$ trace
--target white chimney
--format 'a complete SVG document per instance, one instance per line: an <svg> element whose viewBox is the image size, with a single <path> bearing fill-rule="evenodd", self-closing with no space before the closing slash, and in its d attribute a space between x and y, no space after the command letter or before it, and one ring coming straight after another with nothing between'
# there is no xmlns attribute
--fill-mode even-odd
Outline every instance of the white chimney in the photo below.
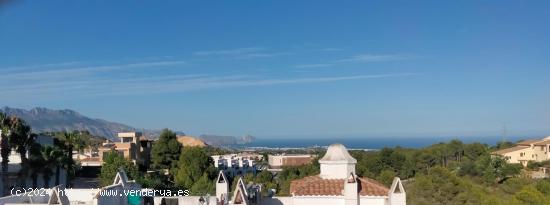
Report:
<svg viewBox="0 0 550 205"><path fill-rule="evenodd" d="M352 157L348 152L344 145L340 144L331 144L328 148L326 153L324 157L319 160L321 172L320 177L324 179L347 179L350 174L351 173L355 174L355 167L357 160Z"/></svg>

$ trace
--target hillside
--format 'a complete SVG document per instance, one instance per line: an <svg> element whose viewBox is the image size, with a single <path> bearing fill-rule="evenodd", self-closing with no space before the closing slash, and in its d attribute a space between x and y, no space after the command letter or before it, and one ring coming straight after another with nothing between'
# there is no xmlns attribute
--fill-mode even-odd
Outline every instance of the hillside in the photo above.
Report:
<svg viewBox="0 0 550 205"><path fill-rule="evenodd" d="M203 141L207 144L214 146L224 146L241 145L251 143L255 140L255 137L254 137L250 135L246 135L241 137L230 136L212 135L208 135L207 134L199 136L199 139Z"/></svg>
<svg viewBox="0 0 550 205"><path fill-rule="evenodd" d="M115 122L110 122L105 120L92 118L82 115L75 111L66 109L64 110L55 110L39 107L28 110L8 107L2 107L0 111L8 115L14 115L26 121L32 128L34 132L68 131L77 130L88 130L92 135L101 136L111 139L116 138L116 132L133 131L145 131L130 126Z"/></svg>
<svg viewBox="0 0 550 205"><path fill-rule="evenodd" d="M120 132L137 131L141 132L146 136L150 138L157 138L162 130L143 129L135 128L121 123L92 118L83 115L75 111L67 109L61 110L56 110L40 107L33 108L29 110L7 107L2 107L0 111L8 115L14 115L25 120L32 128L35 133L45 132L66 131L80 130L81 131L88 130L93 136L101 136L113 140L117 140L117 133ZM209 145L218 146L229 146L239 144L246 144L254 141L255 137L247 135L241 137L210 135L201 135L198 139ZM185 135L185 133L180 131L174 131L179 135Z"/></svg>

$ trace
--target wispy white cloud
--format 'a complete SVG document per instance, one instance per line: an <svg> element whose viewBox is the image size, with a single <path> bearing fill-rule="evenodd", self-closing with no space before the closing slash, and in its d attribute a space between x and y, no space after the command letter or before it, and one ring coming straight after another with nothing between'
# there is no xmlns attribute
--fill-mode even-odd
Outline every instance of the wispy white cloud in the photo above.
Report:
<svg viewBox="0 0 550 205"><path fill-rule="evenodd" d="M245 48L227 49L219 50L215 50L199 51L192 53L195 55L203 56L218 55L239 55L243 54L259 52L267 49L259 47L247 47Z"/></svg>
<svg viewBox="0 0 550 205"><path fill-rule="evenodd" d="M289 52L279 52L271 51L265 48L259 47L245 47L247 48L242 48L223 50L217 50L199 51L192 53L196 56L210 57L231 58L244 59L257 58L276 57L274 56L289 55L293 53Z"/></svg>
<svg viewBox="0 0 550 205"><path fill-rule="evenodd" d="M338 60L340 62L379 62L392 61L396 61L407 60L415 58L416 57L411 55L393 54L358 54L360 55L356 55L349 58Z"/></svg>
<svg viewBox="0 0 550 205"><path fill-rule="evenodd" d="M302 64L294 66L294 67L299 68L314 68L327 67L334 66L334 64L330 63L322 63L318 64Z"/></svg>
<svg viewBox="0 0 550 205"><path fill-rule="evenodd" d="M338 51L342 51L345 49L337 48L321 48L323 49L319 49L319 51L332 52Z"/></svg>
<svg viewBox="0 0 550 205"><path fill-rule="evenodd" d="M321 83L344 81L402 77L416 75L413 73L395 73L393 74L369 75L337 76L319 77L283 78L266 78L259 76L242 75L214 76L197 74L170 76L158 76L135 78L114 79L110 78L90 78L74 80L60 81L40 81L17 85L4 82L0 84L0 92L6 97L24 97L47 98L81 97L123 95L137 95L160 93L183 92L212 89L223 89L239 87L266 86L270 86L286 84L298 84Z"/></svg>
<svg viewBox="0 0 550 205"><path fill-rule="evenodd" d="M0 67L0 71L2 72L21 71L37 69L44 69L59 68L63 68L69 66L76 66L83 63L83 62L76 61L72 61L70 62L50 63L43 64L27 65L18 66L4 67Z"/></svg>
<svg viewBox="0 0 550 205"><path fill-rule="evenodd" d="M358 54L360 55L355 55L347 58L336 60L331 61L327 61L327 63L304 64L295 65L294 68L312 68L327 67L334 66L345 63L360 63L381 62L385 62L396 61L409 60L417 57L412 55L392 54Z"/></svg>
<svg viewBox="0 0 550 205"><path fill-rule="evenodd" d="M0 75L0 79L21 80L34 80L38 79L59 78L67 79L73 77L79 77L92 74L99 72L110 71L115 70L137 68L155 67L172 66L186 64L186 61L158 61L154 62L142 62L122 64L104 65L91 66L77 67L67 67L59 69L35 70L30 71L28 70L20 70L2 74L4 75Z"/></svg>

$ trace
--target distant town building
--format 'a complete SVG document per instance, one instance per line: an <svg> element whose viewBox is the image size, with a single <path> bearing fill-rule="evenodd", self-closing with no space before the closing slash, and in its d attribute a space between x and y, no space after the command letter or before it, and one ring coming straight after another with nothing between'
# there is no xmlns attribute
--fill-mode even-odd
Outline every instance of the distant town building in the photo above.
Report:
<svg viewBox="0 0 550 205"><path fill-rule="evenodd" d="M214 155L210 157L214 160L214 166L219 170L224 172L227 176L233 177L239 175L243 175L249 173L256 174L258 168L256 162L262 159L262 155L254 154L244 153L240 154Z"/></svg>
<svg viewBox="0 0 550 205"><path fill-rule="evenodd" d="M281 154L277 155L268 155L268 163L271 169L279 169L283 167L288 167L299 166L309 164L312 162L315 157L315 156L307 154Z"/></svg>
<svg viewBox="0 0 550 205"><path fill-rule="evenodd" d="M526 167L529 161L541 162L543 161L550 160L550 136L540 139L535 139L525 140L518 143L513 147L496 151L491 153L492 155L501 156L505 159L510 163L516 163L521 164Z"/></svg>
<svg viewBox="0 0 550 205"><path fill-rule="evenodd" d="M204 147L208 145L205 142L198 138L191 136L186 135L184 136L177 136L177 141L183 145L185 147Z"/></svg>
<svg viewBox="0 0 550 205"><path fill-rule="evenodd" d="M120 142L112 142L108 140L101 145L98 149L98 154L92 154L84 158L80 158L81 166L100 166L102 165L105 153L112 151L115 151L125 158L132 161L136 164L145 167L147 167L150 162L150 154L152 147L153 140L148 139L143 136L140 132L123 132L118 134L119 139L120 137Z"/></svg>

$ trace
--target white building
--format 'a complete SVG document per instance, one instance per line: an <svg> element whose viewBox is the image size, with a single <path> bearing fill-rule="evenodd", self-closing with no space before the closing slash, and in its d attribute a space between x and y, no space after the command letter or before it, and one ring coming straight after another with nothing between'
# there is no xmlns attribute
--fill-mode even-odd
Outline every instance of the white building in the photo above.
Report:
<svg viewBox="0 0 550 205"><path fill-rule="evenodd" d="M311 155L307 154L278 154L274 155L268 155L268 162L270 169L280 169L283 167L299 166L308 164L312 162L316 156Z"/></svg>
<svg viewBox="0 0 550 205"><path fill-rule="evenodd" d="M243 175L247 173L251 173L256 174L257 169L255 157L250 155L232 154L225 155L215 155L211 156L214 162L214 166L219 170L223 171L229 176L233 177L239 175Z"/></svg>
<svg viewBox="0 0 550 205"><path fill-rule="evenodd" d="M505 159L510 163L516 163L521 164L526 167L529 161L541 162L543 161L550 160L550 136L541 139L537 139L525 140L518 143L513 147L496 151L490 154L501 156Z"/></svg>

